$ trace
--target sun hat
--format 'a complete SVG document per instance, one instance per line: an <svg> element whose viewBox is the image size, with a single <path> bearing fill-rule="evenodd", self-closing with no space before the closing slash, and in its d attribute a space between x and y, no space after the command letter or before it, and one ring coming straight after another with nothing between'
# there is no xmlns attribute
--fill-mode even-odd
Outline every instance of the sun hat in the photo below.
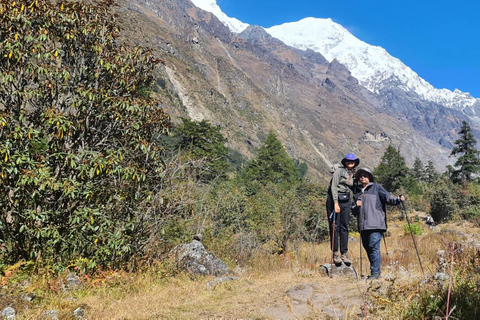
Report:
<svg viewBox="0 0 480 320"><path fill-rule="evenodd" d="M355 175L355 176L358 181L360 174L364 173L367 173L369 176L369 180L370 182L374 182L374 176L371 170L367 168L362 168L358 169Z"/></svg>
<svg viewBox="0 0 480 320"><path fill-rule="evenodd" d="M346 161L354 161L355 163L355 168L360 163L360 159L356 157L353 153L348 153L342 160L341 162L344 167L346 167Z"/></svg>

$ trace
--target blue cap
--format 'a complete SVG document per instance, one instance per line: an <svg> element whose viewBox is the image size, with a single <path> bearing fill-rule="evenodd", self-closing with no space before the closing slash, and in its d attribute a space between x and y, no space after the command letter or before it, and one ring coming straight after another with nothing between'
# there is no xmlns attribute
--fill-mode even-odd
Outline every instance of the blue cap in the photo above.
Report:
<svg viewBox="0 0 480 320"><path fill-rule="evenodd" d="M346 161L353 161L355 162L355 166L358 166L359 162L360 164L360 159L356 157L353 153L348 153L341 162L344 167L346 166Z"/></svg>

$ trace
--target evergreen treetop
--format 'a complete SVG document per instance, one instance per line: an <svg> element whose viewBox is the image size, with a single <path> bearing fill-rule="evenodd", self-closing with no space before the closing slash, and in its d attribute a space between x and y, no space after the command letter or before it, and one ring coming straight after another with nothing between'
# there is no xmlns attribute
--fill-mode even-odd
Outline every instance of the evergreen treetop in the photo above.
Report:
<svg viewBox="0 0 480 320"><path fill-rule="evenodd" d="M389 145L386 150L383 156L379 165L374 169L374 173L376 181L383 185L386 190L393 192L399 189L402 185L404 178L408 175L409 169L406 165L405 159L401 156L398 150L393 147L394 146Z"/></svg>
<svg viewBox="0 0 480 320"><path fill-rule="evenodd" d="M459 169L452 171L452 179L454 182L471 181L474 175L480 171L480 165L479 152L475 147L477 142L472 133L470 125L466 121L462 121L462 126L459 132L460 138L455 141L455 147L452 149L451 156L458 156L457 160L454 166Z"/></svg>

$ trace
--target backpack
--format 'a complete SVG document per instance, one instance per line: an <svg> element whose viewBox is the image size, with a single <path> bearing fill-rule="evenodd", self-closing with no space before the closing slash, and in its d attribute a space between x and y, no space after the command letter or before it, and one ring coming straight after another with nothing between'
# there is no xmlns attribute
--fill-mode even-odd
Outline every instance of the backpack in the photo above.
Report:
<svg viewBox="0 0 480 320"><path fill-rule="evenodd" d="M330 169L330 173L333 175L335 171L339 168L343 168L344 167L340 164L334 164Z"/></svg>

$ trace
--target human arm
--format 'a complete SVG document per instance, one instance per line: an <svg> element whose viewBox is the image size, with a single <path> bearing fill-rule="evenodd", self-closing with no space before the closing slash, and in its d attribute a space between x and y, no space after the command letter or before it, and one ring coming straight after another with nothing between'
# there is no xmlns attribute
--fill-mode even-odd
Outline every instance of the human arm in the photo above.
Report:
<svg viewBox="0 0 480 320"><path fill-rule="evenodd" d="M402 195L398 196L393 196L382 187L384 186L379 185L378 192L381 199L383 199L384 202L390 205L398 205L403 202L405 201L405 197Z"/></svg>
<svg viewBox="0 0 480 320"><path fill-rule="evenodd" d="M334 204L334 211L337 213L341 212L340 211L340 207L338 201L338 186L341 176L341 170L339 167L334 173L332 177L331 183L331 187L332 197Z"/></svg>

